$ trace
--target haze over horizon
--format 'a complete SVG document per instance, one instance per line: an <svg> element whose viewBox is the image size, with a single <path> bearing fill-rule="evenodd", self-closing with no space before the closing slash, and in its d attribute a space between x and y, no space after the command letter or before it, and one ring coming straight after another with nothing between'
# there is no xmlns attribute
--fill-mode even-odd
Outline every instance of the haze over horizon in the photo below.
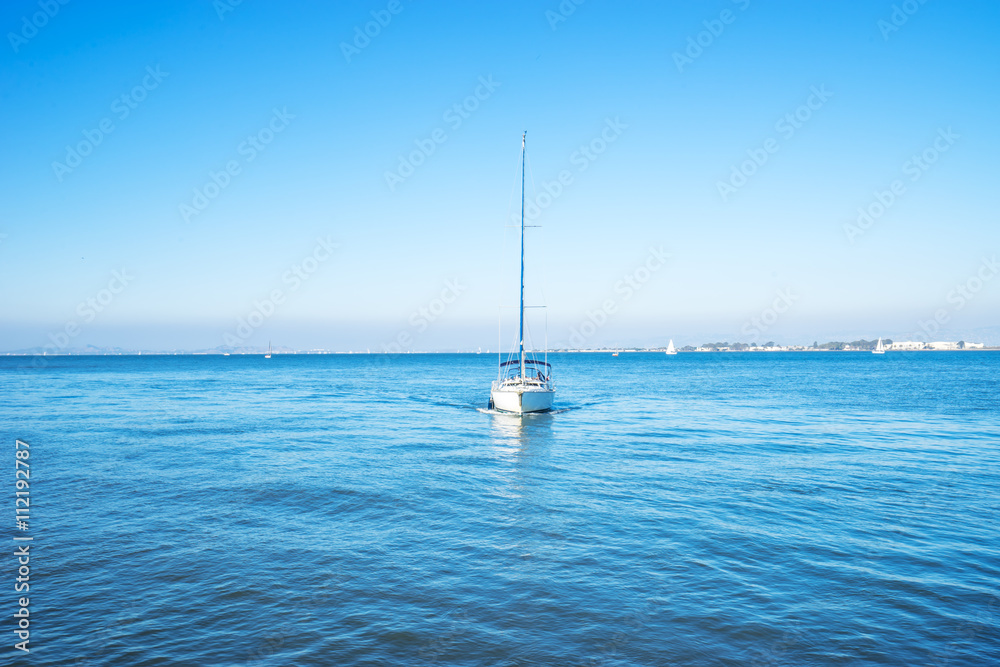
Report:
<svg viewBox="0 0 1000 667"><path fill-rule="evenodd" d="M653 346L728 341L792 344L883 337L1000 343L997 216L992 196L1000 136L997 126L1000 6L985 2L793 3L719 0L689 5L523 2L455 7L399 0L347 4L216 2L63 4L17 0L0 9L7 44L1 50L3 116L7 130L0 176L0 352L32 348L204 349L224 345L342 350L497 350L498 303L505 305L502 346L510 345L517 291L518 168L522 132L527 131L527 218L527 294L527 303L549 306L528 315L536 346L554 347Z"/></svg>

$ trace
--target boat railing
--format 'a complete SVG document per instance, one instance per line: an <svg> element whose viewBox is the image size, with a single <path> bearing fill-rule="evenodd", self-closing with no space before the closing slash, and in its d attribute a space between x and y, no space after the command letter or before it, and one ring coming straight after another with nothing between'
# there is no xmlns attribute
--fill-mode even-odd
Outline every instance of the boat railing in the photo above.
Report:
<svg viewBox="0 0 1000 667"><path fill-rule="evenodd" d="M492 383L492 389L498 389L506 387L521 386L531 388L552 388L552 382L550 376L544 376L543 378L533 377L508 376L502 377Z"/></svg>

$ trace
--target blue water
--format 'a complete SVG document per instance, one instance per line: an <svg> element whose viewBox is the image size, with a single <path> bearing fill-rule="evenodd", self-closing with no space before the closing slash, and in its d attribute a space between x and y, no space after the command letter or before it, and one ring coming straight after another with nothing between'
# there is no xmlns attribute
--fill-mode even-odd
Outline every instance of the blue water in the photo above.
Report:
<svg viewBox="0 0 1000 667"><path fill-rule="evenodd" d="M518 418L483 412L497 358L485 355L369 355L242 357L61 357L28 371L23 358L0 357L1 432L10 471L15 436L31 443L31 655L17 655L9 614L0 651L19 665L989 665L1000 659L1000 352L864 354L842 353L552 355L559 412ZM13 558L0 569L3 609L14 611ZM13 498L13 473L6 475L4 497ZM8 535L13 538L13 502L8 500Z"/></svg>

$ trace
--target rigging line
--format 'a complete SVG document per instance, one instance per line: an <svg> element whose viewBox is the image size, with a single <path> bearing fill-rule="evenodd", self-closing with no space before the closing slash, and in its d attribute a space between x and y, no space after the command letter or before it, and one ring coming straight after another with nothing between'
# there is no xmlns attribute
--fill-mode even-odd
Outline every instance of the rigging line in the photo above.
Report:
<svg viewBox="0 0 1000 667"><path fill-rule="evenodd" d="M512 340L512 345L507 348L511 351L508 354L507 361L510 362L516 359L516 355L515 353L517 346L516 334L513 341ZM502 365L501 369L498 373L502 372Z"/></svg>
<svg viewBox="0 0 1000 667"><path fill-rule="evenodd" d="M517 178L520 167L520 152L518 152L515 162L513 174L511 181L512 185L509 196L507 214L504 220L503 231L503 239L500 256L498 260L498 269L497 271L498 279L496 287L497 293L497 302L502 303L503 285L507 284L505 277L505 261L507 257L507 251L509 239L508 232L509 225L507 221L510 221L514 195L517 189ZM502 319L498 322L498 359L502 354ZM498 316L502 318L502 313Z"/></svg>
<svg viewBox="0 0 1000 667"><path fill-rule="evenodd" d="M545 320L545 341L544 360L547 364L547 357L549 349L549 345L547 337L547 329L548 321L547 323L548 317L547 311L546 309Z"/></svg>
<svg viewBox="0 0 1000 667"><path fill-rule="evenodd" d="M543 287L547 280L547 263L543 261L541 271L538 272L536 263L536 272L541 274L535 288L541 293L543 303L547 303ZM532 188L532 192L537 202L537 191L534 180L530 156L526 156L528 171L531 180ZM541 247L547 247L544 242L544 236L537 239L537 245ZM525 225L525 227L542 228L544 225ZM546 329L546 337L547 335L547 327Z"/></svg>
<svg viewBox="0 0 1000 667"><path fill-rule="evenodd" d="M502 361L502 346L499 345L502 340L502 332L501 328L502 318L502 311L498 310L498 368ZM500 379L499 370L498 371L498 380Z"/></svg>
<svg viewBox="0 0 1000 667"><path fill-rule="evenodd" d="M524 270L524 243L523 241L524 229L530 225L524 225L524 197L523 190L524 188L523 181L524 162L526 159L528 172L529 173L532 187L532 195L534 200L537 201L537 190L535 185L530 157L523 150L522 159L522 218L521 222L522 226L522 266L521 270L522 296L521 302L523 310L524 297L523 296ZM522 317L523 320L523 312Z"/></svg>

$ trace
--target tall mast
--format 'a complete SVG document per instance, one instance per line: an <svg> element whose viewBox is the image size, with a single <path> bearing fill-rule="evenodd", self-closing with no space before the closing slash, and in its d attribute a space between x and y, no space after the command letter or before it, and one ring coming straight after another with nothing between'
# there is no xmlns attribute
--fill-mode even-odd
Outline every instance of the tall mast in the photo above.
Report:
<svg viewBox="0 0 1000 667"><path fill-rule="evenodd" d="M525 358L524 351L524 229L524 196L525 176L524 172L525 162L525 144L526 130L522 136L522 176L521 209L521 237L520 260L520 298L519 321L519 345L520 377L524 378L524 362Z"/></svg>

